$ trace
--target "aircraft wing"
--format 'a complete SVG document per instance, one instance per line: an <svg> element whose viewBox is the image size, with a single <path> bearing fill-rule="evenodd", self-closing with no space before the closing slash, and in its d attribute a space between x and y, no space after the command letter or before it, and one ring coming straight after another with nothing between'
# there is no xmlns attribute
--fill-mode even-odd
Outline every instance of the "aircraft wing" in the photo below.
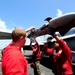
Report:
<svg viewBox="0 0 75 75"><path fill-rule="evenodd" d="M4 32L0 31L0 39L11 39L11 33L7 32Z"/></svg>
<svg viewBox="0 0 75 75"><path fill-rule="evenodd" d="M50 33L54 31L55 32L59 31L58 32L63 36L72 28L75 27L75 12L71 13L67 13L62 15L58 17L53 18L47 23L49 24L45 24L41 27L37 29L36 29L29 34L28 37L28 38L32 37L36 37L48 34L52 34Z"/></svg>
<svg viewBox="0 0 75 75"><path fill-rule="evenodd" d="M75 27L75 24L73 19L72 21L71 21L68 23L62 26L56 27L56 29L54 30L58 31L59 31L59 32L63 37L71 28Z"/></svg>

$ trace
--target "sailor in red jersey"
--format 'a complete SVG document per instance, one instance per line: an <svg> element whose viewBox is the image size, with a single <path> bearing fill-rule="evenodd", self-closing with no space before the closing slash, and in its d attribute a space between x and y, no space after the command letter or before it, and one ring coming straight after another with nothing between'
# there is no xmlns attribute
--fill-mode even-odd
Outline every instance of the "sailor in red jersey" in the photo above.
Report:
<svg viewBox="0 0 75 75"><path fill-rule="evenodd" d="M57 63L57 67L58 67L59 72L58 75L73 75L73 71L72 71L72 54L71 54L71 50L65 41L59 38L55 33L54 37L56 39L56 44L58 44L59 45L59 48L58 49L56 49L56 51L59 51L58 54L55 54L56 62ZM60 51L59 51L60 50Z"/></svg>
<svg viewBox="0 0 75 75"><path fill-rule="evenodd" d="M17 28L13 30L12 33L12 41L6 48L5 47L3 51L2 62L2 75L28 75L28 62L24 56L21 51L21 47L23 47L26 41L26 31L20 28Z"/></svg>
<svg viewBox="0 0 75 75"><path fill-rule="evenodd" d="M34 74L37 75L41 75L40 69L39 68L41 56L40 46L36 40L35 38L35 45L33 47L32 42L31 40L30 45L30 46L33 51L32 57L31 68L32 66L34 70Z"/></svg>
<svg viewBox="0 0 75 75"><path fill-rule="evenodd" d="M65 41L61 39L56 35L54 35L54 37L56 40L54 44L55 44L55 48L49 48L47 43L46 45L45 43L44 50L47 54L53 55L53 71L55 74L56 75L73 75L72 66L72 57L71 50Z"/></svg>
<svg viewBox="0 0 75 75"><path fill-rule="evenodd" d="M54 49L55 48L49 48L49 44L47 43L45 43L43 49L41 50L50 55L53 55Z"/></svg>

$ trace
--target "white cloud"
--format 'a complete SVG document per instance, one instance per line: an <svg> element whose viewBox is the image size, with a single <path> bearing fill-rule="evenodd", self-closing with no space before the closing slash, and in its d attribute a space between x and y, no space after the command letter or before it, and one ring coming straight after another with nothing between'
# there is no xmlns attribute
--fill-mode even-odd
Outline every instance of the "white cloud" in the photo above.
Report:
<svg viewBox="0 0 75 75"><path fill-rule="evenodd" d="M3 30L7 29L6 28L5 22L1 20L0 21L0 31L2 29Z"/></svg>
<svg viewBox="0 0 75 75"><path fill-rule="evenodd" d="M62 15L62 11L59 9L57 9L57 12L59 12L55 15L60 16Z"/></svg>
<svg viewBox="0 0 75 75"><path fill-rule="evenodd" d="M13 30L11 29L7 29L7 27L4 21L0 19L0 31L7 32L11 32ZM8 46L8 43L12 40L0 40L0 49L3 49L7 44Z"/></svg>
<svg viewBox="0 0 75 75"><path fill-rule="evenodd" d="M4 21L0 19L0 31L5 31L3 32L7 31L5 32L11 32L13 30L7 29L6 25Z"/></svg>

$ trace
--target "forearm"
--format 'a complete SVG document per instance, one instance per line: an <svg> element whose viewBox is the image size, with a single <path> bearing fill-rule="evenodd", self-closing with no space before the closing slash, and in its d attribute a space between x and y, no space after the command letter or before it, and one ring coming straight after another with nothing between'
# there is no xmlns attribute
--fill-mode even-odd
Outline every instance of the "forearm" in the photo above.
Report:
<svg viewBox="0 0 75 75"><path fill-rule="evenodd" d="M58 37L55 33L54 35L54 39L55 37L56 41L59 41L60 40L59 35Z"/></svg>
<svg viewBox="0 0 75 75"><path fill-rule="evenodd" d="M36 40L36 45L39 47L40 46L38 42Z"/></svg>
<svg viewBox="0 0 75 75"><path fill-rule="evenodd" d="M60 50L56 53L56 57L60 57L60 56L62 52L62 50Z"/></svg>
<svg viewBox="0 0 75 75"><path fill-rule="evenodd" d="M30 46L33 51L34 49L34 48L31 44Z"/></svg>
<svg viewBox="0 0 75 75"><path fill-rule="evenodd" d="M62 40L59 41L59 42L62 49L67 58L70 58L71 54L71 50L69 46Z"/></svg>

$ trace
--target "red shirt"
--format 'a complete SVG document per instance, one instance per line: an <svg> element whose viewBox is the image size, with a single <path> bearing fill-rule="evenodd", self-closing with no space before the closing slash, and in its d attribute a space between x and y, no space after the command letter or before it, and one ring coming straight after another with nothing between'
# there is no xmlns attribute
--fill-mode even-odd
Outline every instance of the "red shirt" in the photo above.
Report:
<svg viewBox="0 0 75 75"><path fill-rule="evenodd" d="M59 40L58 43L59 43L62 50L62 55L61 53L60 57L57 58L57 61L59 66L59 70L61 70L63 75L72 74L73 74L72 67L72 57L71 50L68 46L64 41L65 40Z"/></svg>
<svg viewBox="0 0 75 75"><path fill-rule="evenodd" d="M39 46L38 42L36 42L37 48L36 52L35 49L36 48L31 45L30 46L33 51L32 59L35 61L38 60L42 59L41 58L40 45Z"/></svg>
<svg viewBox="0 0 75 75"><path fill-rule="evenodd" d="M11 44L10 45L6 47L3 51L2 64L2 74L5 75L28 75L28 70L27 65L28 67L28 62L24 56L21 52L21 50L20 49L16 47Z"/></svg>
<svg viewBox="0 0 75 75"><path fill-rule="evenodd" d="M50 55L53 55L54 49L55 48L48 48L48 46L49 45L45 44L43 50L45 52Z"/></svg>
<svg viewBox="0 0 75 75"><path fill-rule="evenodd" d="M72 57L71 50L68 46L64 41L65 40L59 40L58 42L60 45L60 47L62 51L62 53L60 55L59 53L53 54L54 50L53 48L48 48L48 46L46 45L44 46L44 50L46 53L51 55L52 53L53 55L53 63L54 61L53 65L55 65L54 68L55 71L58 72L58 75L64 75L73 74L72 67ZM59 50L58 49L58 51L59 51Z"/></svg>

